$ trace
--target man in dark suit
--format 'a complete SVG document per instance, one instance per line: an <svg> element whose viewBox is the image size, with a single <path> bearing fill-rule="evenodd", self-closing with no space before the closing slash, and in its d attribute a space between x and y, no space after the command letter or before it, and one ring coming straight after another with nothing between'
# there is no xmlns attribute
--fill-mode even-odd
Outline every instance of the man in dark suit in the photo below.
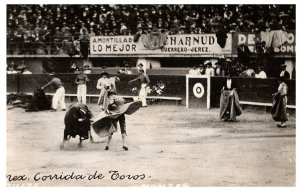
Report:
<svg viewBox="0 0 300 191"><path fill-rule="evenodd" d="M199 75L205 75L205 70L206 72L205 67L205 66L202 62L199 66Z"/></svg>
<svg viewBox="0 0 300 191"><path fill-rule="evenodd" d="M287 65L283 64L279 67L281 67L280 77L282 77L282 76L286 78L284 79L290 79L290 74L287 70L286 72L286 66Z"/></svg>

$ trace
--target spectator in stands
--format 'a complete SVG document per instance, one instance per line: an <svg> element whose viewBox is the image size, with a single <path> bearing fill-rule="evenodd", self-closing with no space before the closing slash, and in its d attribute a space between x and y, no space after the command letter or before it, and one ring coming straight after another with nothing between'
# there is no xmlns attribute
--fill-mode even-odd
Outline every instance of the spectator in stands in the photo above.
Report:
<svg viewBox="0 0 300 191"><path fill-rule="evenodd" d="M237 76L241 76L241 74L243 71L242 65L239 63L237 63L237 67L236 70Z"/></svg>
<svg viewBox="0 0 300 191"><path fill-rule="evenodd" d="M215 76L222 76L221 70L220 59L219 61L215 63Z"/></svg>
<svg viewBox="0 0 300 191"><path fill-rule="evenodd" d="M160 31L164 28L163 23L163 22L162 18L159 18L158 21L157 27Z"/></svg>
<svg viewBox="0 0 300 191"><path fill-rule="evenodd" d="M221 65L221 72L222 76L226 76L231 75L231 70L232 60L230 58L226 58L225 62Z"/></svg>
<svg viewBox="0 0 300 191"><path fill-rule="evenodd" d="M84 29L83 28L82 33L79 38L80 44L80 52L83 58L87 59L88 58L89 42L89 36L86 29Z"/></svg>
<svg viewBox="0 0 300 191"><path fill-rule="evenodd" d="M245 70L242 72L241 77L255 77L255 72L251 67L250 69L249 65L245 65Z"/></svg>
<svg viewBox="0 0 300 191"><path fill-rule="evenodd" d="M186 29L186 27L182 25L182 26L179 27L179 31L178 34L187 34Z"/></svg>
<svg viewBox="0 0 300 191"><path fill-rule="evenodd" d="M21 62L17 67L18 70L21 70L27 67L26 62L25 64L25 60L21 60Z"/></svg>
<svg viewBox="0 0 300 191"><path fill-rule="evenodd" d="M15 31L11 20L9 20L7 26L7 54L13 55L14 53L15 55L16 47L15 37L14 35Z"/></svg>
<svg viewBox="0 0 300 191"><path fill-rule="evenodd" d="M9 71L11 67L12 68L14 69L16 66L14 61L12 60L11 62L7 64L7 66L6 70Z"/></svg>
<svg viewBox="0 0 300 191"><path fill-rule="evenodd" d="M239 76L241 71L240 72L240 68L238 64L238 63L233 61L231 65L227 67L229 67L229 72L231 76Z"/></svg>
<svg viewBox="0 0 300 191"><path fill-rule="evenodd" d="M92 37L96 36L96 35L93 28L91 26L90 31L91 32L87 35L90 37Z"/></svg>
<svg viewBox="0 0 300 191"><path fill-rule="evenodd" d="M88 32L88 30L85 26L85 24L84 22L81 23L80 34L83 35L83 34Z"/></svg>
<svg viewBox="0 0 300 191"><path fill-rule="evenodd" d="M40 39L39 37L41 44L42 42L42 46L45 48L47 48L46 44L50 42L51 38L51 31L49 30L47 25L43 25L42 29L40 31L39 35ZM48 50L45 50L47 55L48 51Z"/></svg>
<svg viewBox="0 0 300 191"><path fill-rule="evenodd" d="M8 38L10 47L15 45L10 41L15 41L16 49L20 48L18 43L23 42L24 30L28 34L33 34L38 35L41 26L47 25L52 37L55 33L54 28L58 27L63 30L65 22L67 27L71 28L71 24L75 24L76 31L83 35L83 29L87 29L94 28L96 35L102 34L107 35L127 35L131 31L135 34L137 27L151 29L156 25L160 30L164 29L167 34L189 33L193 34L198 33L212 33L217 31L218 25L220 25L232 32L240 31L245 32L259 32L264 30L268 31L277 30L295 30L295 5L288 6L282 5L248 5L244 6L236 5L180 5L176 6L172 5L162 5L158 6L148 5L125 5L111 6L87 5L82 8L82 5L45 5L41 6L23 5L7 5ZM36 32L28 32L32 26L36 26L38 24ZM260 53L268 52L266 50L258 49ZM22 44L22 51L27 51ZM69 31L75 36L74 30Z"/></svg>
<svg viewBox="0 0 300 191"><path fill-rule="evenodd" d="M124 61L123 63L125 63L125 64L124 68L119 70L118 72L121 74L132 74L132 71L130 69L130 65L128 64Z"/></svg>
<svg viewBox="0 0 300 191"><path fill-rule="evenodd" d="M189 75L199 75L199 71L197 67L195 65L193 68L189 70Z"/></svg>
<svg viewBox="0 0 300 191"><path fill-rule="evenodd" d="M255 73L255 78L266 79L267 77L267 76L263 69L265 68L262 66L258 66L258 72L260 73L256 74Z"/></svg>
<svg viewBox="0 0 300 191"><path fill-rule="evenodd" d="M18 72L13 68L15 67L10 67L12 66L8 67L7 74L17 74Z"/></svg>
<svg viewBox="0 0 300 191"><path fill-rule="evenodd" d="M32 74L32 72L28 70L28 67L25 67L22 71L21 69L21 73L24 74Z"/></svg>
<svg viewBox="0 0 300 191"><path fill-rule="evenodd" d="M124 22L121 22L120 33L122 35L127 35L127 27Z"/></svg>
<svg viewBox="0 0 300 191"><path fill-rule="evenodd" d="M218 60L219 61L215 63L215 75L218 76L225 76L225 68L224 70L226 62L225 57L224 55L221 55Z"/></svg>
<svg viewBox="0 0 300 191"><path fill-rule="evenodd" d="M61 29L60 29L62 34L65 33L66 29L70 27L67 27L66 22L63 22L62 25Z"/></svg>
<svg viewBox="0 0 300 191"><path fill-rule="evenodd" d="M202 62L199 66L198 70L199 70L198 74L201 75L205 75L205 67L203 63Z"/></svg>
<svg viewBox="0 0 300 191"><path fill-rule="evenodd" d="M205 75L210 76L215 76L215 71L213 67L212 68L212 64L209 60L206 64L206 66Z"/></svg>
<svg viewBox="0 0 300 191"><path fill-rule="evenodd" d="M144 70L144 73L146 73L146 69L142 63L139 63L137 66L138 73L140 70Z"/></svg>
<svg viewBox="0 0 300 191"><path fill-rule="evenodd" d="M85 65L83 66L84 70L84 72L82 73L87 74L91 74L92 70L91 72L90 65L86 64L88 65Z"/></svg>
<svg viewBox="0 0 300 191"><path fill-rule="evenodd" d="M71 52L70 52L73 47L72 38L72 34L70 32L69 28L67 27L63 30L62 31L61 36L62 42L62 46L61 48L63 52L63 53L67 54L65 53L70 53L72 55L75 53Z"/></svg>
<svg viewBox="0 0 300 191"><path fill-rule="evenodd" d="M77 65L76 61L73 61L71 64L69 71L71 73L75 73L77 70Z"/></svg>
<svg viewBox="0 0 300 191"><path fill-rule="evenodd" d="M290 79L290 74L286 69L286 65L285 64L281 64L280 69L281 67L280 77L285 77L285 79Z"/></svg>
<svg viewBox="0 0 300 191"><path fill-rule="evenodd" d="M27 29L25 29L23 35L23 39L21 40L23 40L20 45L21 45L21 53L19 54L27 54L25 53L33 54L34 52L34 47L35 49L33 42L35 42L36 41L38 37L36 38L37 33L36 35L33 30Z"/></svg>
<svg viewBox="0 0 300 191"><path fill-rule="evenodd" d="M72 39L72 35L70 31L69 27L65 27L64 30L61 30L61 36L62 42L63 44L71 41Z"/></svg>
<svg viewBox="0 0 300 191"><path fill-rule="evenodd" d="M62 37L62 33L60 32L60 28L58 27L55 28L55 34L54 32L53 39L52 50L53 54L57 54L58 53L60 48L61 48Z"/></svg>

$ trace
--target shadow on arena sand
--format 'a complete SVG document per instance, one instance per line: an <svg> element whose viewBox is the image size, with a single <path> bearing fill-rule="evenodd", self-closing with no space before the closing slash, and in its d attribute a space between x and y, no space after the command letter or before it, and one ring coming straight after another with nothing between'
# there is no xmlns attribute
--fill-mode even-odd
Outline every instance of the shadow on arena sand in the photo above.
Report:
<svg viewBox="0 0 300 191"><path fill-rule="evenodd" d="M289 116L288 128L284 129L276 128L275 123L272 119L270 114L262 111L247 110L238 118L238 122L221 122L218 117L218 109L207 110L203 109L187 109L183 106L152 105L147 108L142 108L131 116L127 116L127 136L129 151L122 151L121 136L119 130L113 137L109 151L104 151L105 139L97 138L97 145L84 140L82 149L77 147L78 137L66 143L64 150L60 150L59 146L63 139L64 121L65 111L51 112L47 111L31 113L26 113L23 109L17 108L7 111L7 173L10 177L25 175L26 181L7 181L9 186L146 186L286 186L295 186L295 114ZM95 116L98 110L97 105L88 105ZM51 179L55 175L61 179Z"/></svg>

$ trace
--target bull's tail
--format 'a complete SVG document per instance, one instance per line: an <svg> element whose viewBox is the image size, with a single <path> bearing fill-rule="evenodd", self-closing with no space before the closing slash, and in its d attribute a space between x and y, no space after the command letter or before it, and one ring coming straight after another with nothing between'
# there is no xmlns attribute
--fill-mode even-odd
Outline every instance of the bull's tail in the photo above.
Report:
<svg viewBox="0 0 300 191"><path fill-rule="evenodd" d="M70 135L68 135L68 133L65 127L63 138L63 141L61 145L60 144L60 149L64 149L64 145L67 140L70 139Z"/></svg>
<svg viewBox="0 0 300 191"><path fill-rule="evenodd" d="M90 142L92 143L96 143L94 141L94 139L92 135L90 130L89 132Z"/></svg>

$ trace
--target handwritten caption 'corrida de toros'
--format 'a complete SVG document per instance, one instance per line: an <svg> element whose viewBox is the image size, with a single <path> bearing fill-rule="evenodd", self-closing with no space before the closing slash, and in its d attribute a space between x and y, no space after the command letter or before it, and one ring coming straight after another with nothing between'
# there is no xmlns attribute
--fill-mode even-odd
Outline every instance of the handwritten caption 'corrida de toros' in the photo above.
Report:
<svg viewBox="0 0 300 191"><path fill-rule="evenodd" d="M92 173L87 175L79 174L74 172L68 173L60 172L62 173L44 174L39 172L34 175L30 177L26 175L14 175L10 174L6 175L6 178L8 182L15 182L32 181L32 180L36 182L43 181L52 181L59 180L63 181L74 180L94 180L109 179L114 181L121 180L131 180L136 181L140 180L149 179L151 178L151 176L147 176L144 174L123 174L118 171L112 170L107 173L106 174L95 171Z"/></svg>

